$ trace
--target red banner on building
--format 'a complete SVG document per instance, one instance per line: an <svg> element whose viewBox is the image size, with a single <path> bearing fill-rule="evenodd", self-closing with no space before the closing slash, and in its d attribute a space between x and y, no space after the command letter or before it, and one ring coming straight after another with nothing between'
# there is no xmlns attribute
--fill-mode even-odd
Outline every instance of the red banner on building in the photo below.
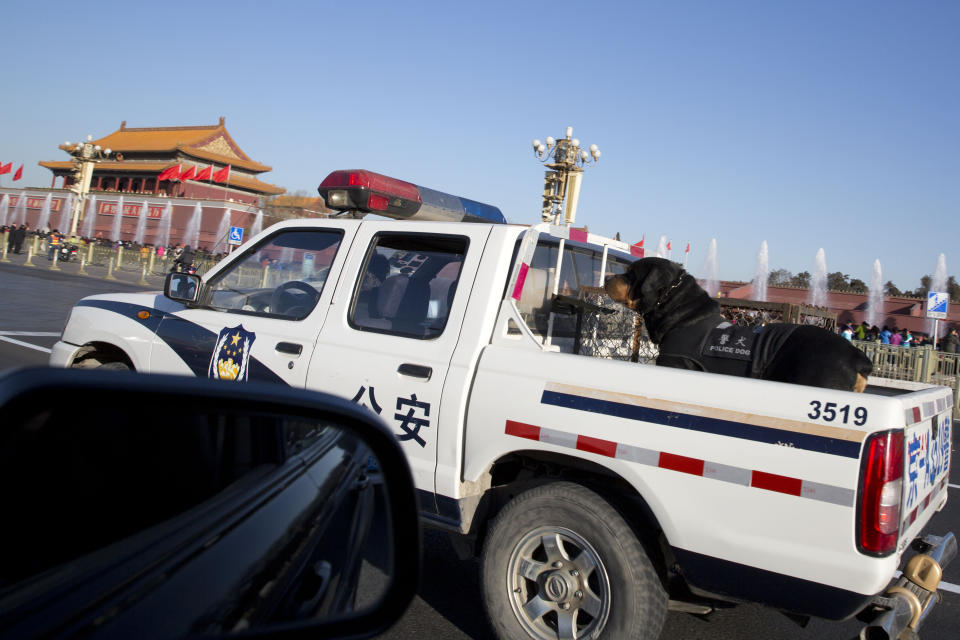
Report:
<svg viewBox="0 0 960 640"><path fill-rule="evenodd" d="M26 208L31 209L42 209L45 199L46 198L27 197L26 202ZM64 203L64 199L52 199L51 204L51 212L59 212ZM10 195L9 200L9 206L14 207L19 201L20 196Z"/></svg>
<svg viewBox="0 0 960 640"><path fill-rule="evenodd" d="M134 203L124 203L123 208L123 217L134 218L139 217L143 205ZM98 202L98 213L104 215L116 215L117 209L117 203ZM148 212L147 217L153 219L157 219L161 218L165 207L150 205Z"/></svg>

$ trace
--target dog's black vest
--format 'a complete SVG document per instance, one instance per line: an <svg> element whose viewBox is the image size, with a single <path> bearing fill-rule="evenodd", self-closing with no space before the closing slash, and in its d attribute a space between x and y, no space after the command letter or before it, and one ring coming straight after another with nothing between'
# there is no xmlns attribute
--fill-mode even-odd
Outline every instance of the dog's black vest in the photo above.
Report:
<svg viewBox="0 0 960 640"><path fill-rule="evenodd" d="M757 378L761 378L781 347L798 325L776 323L765 325L759 332L753 327L729 324L717 313L698 322L669 332L661 341L657 364L686 369Z"/></svg>

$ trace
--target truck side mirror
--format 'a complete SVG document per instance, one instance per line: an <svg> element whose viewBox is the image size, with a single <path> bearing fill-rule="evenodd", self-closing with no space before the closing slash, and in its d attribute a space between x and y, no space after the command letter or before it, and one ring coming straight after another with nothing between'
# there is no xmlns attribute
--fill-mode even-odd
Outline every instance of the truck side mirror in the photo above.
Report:
<svg viewBox="0 0 960 640"><path fill-rule="evenodd" d="M179 302L186 303L196 303L199 297L201 281L200 277L194 274L180 273L171 273L166 276L164 289L164 293L166 297Z"/></svg>

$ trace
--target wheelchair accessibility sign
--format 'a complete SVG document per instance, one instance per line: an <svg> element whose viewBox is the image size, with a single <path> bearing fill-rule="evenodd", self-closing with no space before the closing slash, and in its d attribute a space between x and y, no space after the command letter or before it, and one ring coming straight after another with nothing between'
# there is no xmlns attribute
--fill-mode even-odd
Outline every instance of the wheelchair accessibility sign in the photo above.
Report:
<svg viewBox="0 0 960 640"><path fill-rule="evenodd" d="M229 244L236 245L241 245L243 242L243 238L244 230L242 227L232 226L231 225L228 236L228 240Z"/></svg>
<svg viewBox="0 0 960 640"><path fill-rule="evenodd" d="M949 297L948 293L942 292L929 291L927 299L927 309L926 318L947 319Z"/></svg>

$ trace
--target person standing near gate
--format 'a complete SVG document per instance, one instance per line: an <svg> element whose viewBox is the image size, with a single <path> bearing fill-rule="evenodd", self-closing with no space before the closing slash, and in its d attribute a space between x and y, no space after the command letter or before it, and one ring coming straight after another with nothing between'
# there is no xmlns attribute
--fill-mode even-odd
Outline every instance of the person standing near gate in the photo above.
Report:
<svg viewBox="0 0 960 640"><path fill-rule="evenodd" d="M48 246L48 260L52 261L55 254L60 249L60 245L62 241L61 236L58 230L54 229L49 235Z"/></svg>
<svg viewBox="0 0 960 640"><path fill-rule="evenodd" d="M27 224L20 224L22 225L13 232L14 246L14 251L18 254L22 253L22 246L26 236L27 232Z"/></svg>
<svg viewBox="0 0 960 640"><path fill-rule="evenodd" d="M947 353L957 353L960 346L960 335L959 337L957 331L954 327L943 339L942 344L942 350Z"/></svg>

